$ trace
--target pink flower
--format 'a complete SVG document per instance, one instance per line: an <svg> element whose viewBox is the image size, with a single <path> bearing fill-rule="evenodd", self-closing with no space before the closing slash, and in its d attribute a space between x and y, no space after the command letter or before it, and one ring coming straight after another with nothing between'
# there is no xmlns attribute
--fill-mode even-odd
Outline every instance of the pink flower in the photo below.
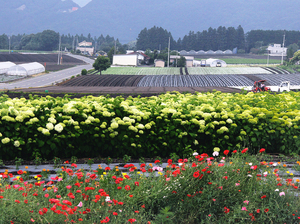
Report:
<svg viewBox="0 0 300 224"><path fill-rule="evenodd" d="M240 184L241 183L236 183L235 186L239 186Z"/></svg>
<svg viewBox="0 0 300 224"><path fill-rule="evenodd" d="M166 178L166 181L170 181L172 179L170 178Z"/></svg>
<svg viewBox="0 0 300 224"><path fill-rule="evenodd" d="M58 181L59 182L63 180L63 178L58 178L57 182Z"/></svg>
<svg viewBox="0 0 300 224"><path fill-rule="evenodd" d="M249 202L250 201L246 200L242 202L245 203L246 203L248 206Z"/></svg>
<svg viewBox="0 0 300 224"><path fill-rule="evenodd" d="M78 207L82 207L83 203L82 204L81 200L77 206Z"/></svg>
<svg viewBox="0 0 300 224"><path fill-rule="evenodd" d="M281 192L280 191L279 196L285 196L285 192Z"/></svg>
<svg viewBox="0 0 300 224"><path fill-rule="evenodd" d="M242 207L242 211L249 211L245 208L247 207Z"/></svg>
<svg viewBox="0 0 300 224"><path fill-rule="evenodd" d="M67 189L71 189L73 187L71 185L67 185L66 187Z"/></svg>

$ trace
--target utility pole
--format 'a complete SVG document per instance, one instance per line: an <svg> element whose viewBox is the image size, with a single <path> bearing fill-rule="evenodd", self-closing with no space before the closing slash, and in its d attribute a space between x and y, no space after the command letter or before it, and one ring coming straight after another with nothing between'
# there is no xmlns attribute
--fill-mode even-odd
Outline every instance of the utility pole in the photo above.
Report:
<svg viewBox="0 0 300 224"><path fill-rule="evenodd" d="M170 51L170 37L169 37L168 50L168 62L167 67L169 67Z"/></svg>
<svg viewBox="0 0 300 224"><path fill-rule="evenodd" d="M285 33L284 31L283 40L282 51L282 55L281 64L283 64L283 55L284 49L285 37Z"/></svg>
<svg viewBox="0 0 300 224"><path fill-rule="evenodd" d="M75 35L73 38L72 47L73 53L74 51L75 39Z"/></svg>
<svg viewBox="0 0 300 224"><path fill-rule="evenodd" d="M9 55L10 53L10 48L11 42L11 38L12 37L8 36L9 42Z"/></svg>
<svg viewBox="0 0 300 224"><path fill-rule="evenodd" d="M114 54L115 56L116 54L116 39L115 41Z"/></svg>
<svg viewBox="0 0 300 224"><path fill-rule="evenodd" d="M58 66L60 63L60 56L61 42L61 37L59 33L59 43L58 56Z"/></svg>

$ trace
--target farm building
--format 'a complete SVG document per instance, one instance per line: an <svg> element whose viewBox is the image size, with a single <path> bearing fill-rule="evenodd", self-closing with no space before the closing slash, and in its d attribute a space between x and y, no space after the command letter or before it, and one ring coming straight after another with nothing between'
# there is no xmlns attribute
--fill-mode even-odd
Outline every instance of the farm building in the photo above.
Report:
<svg viewBox="0 0 300 224"><path fill-rule="evenodd" d="M206 59L205 62L205 67L227 67L227 65L225 61L217 59L209 58L210 59Z"/></svg>
<svg viewBox="0 0 300 224"><path fill-rule="evenodd" d="M83 54L86 54L93 55L94 51L94 47L92 47L92 42L89 42L83 41L79 43L78 42L78 47L76 47L76 50L80 50Z"/></svg>
<svg viewBox="0 0 300 224"><path fill-rule="evenodd" d="M27 76L41 73L45 72L45 68L42 64L35 62L31 63L25 64L21 64L10 67L6 73L7 75L16 76Z"/></svg>
<svg viewBox="0 0 300 224"><path fill-rule="evenodd" d="M160 59L157 59L153 62L155 63L155 67L164 67L165 66L165 62L164 61Z"/></svg>
<svg viewBox="0 0 300 224"><path fill-rule="evenodd" d="M142 64L143 61L145 64L149 64L150 57L145 54L142 52L132 52L128 54L131 55L137 55L138 57L138 63L141 64Z"/></svg>
<svg viewBox="0 0 300 224"><path fill-rule="evenodd" d="M113 66L135 66L139 65L138 60L138 55L136 54L121 54L117 55L113 55Z"/></svg>
<svg viewBox="0 0 300 224"><path fill-rule="evenodd" d="M8 62L0 62L0 74L5 74L8 70L9 68L15 66L16 64L12 62L6 61Z"/></svg>
<svg viewBox="0 0 300 224"><path fill-rule="evenodd" d="M276 44L268 46L267 51L268 49L268 53L271 55L269 56L281 56L283 53L283 56L286 56L287 54L287 48L281 47L281 44Z"/></svg>

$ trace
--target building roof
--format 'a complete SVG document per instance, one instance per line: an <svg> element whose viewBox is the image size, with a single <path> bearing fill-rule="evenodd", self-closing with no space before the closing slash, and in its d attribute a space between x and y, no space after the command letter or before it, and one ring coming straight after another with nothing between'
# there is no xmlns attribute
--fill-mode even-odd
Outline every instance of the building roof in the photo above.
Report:
<svg viewBox="0 0 300 224"><path fill-rule="evenodd" d="M129 55L132 54L130 55L134 54L139 55L143 55L145 59L149 59L151 58L142 52L132 52L130 53L129 54Z"/></svg>

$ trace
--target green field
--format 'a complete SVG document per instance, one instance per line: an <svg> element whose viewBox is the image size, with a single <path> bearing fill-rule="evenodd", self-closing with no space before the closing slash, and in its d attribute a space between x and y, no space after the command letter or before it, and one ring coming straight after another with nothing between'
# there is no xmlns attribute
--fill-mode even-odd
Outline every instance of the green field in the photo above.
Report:
<svg viewBox="0 0 300 224"><path fill-rule="evenodd" d="M243 58L219 58L219 59L224 61L228 64L267 64L267 59L261 59ZM281 60L271 59L269 60L269 64L280 64L281 62ZM202 60L199 58L195 58L195 60Z"/></svg>

